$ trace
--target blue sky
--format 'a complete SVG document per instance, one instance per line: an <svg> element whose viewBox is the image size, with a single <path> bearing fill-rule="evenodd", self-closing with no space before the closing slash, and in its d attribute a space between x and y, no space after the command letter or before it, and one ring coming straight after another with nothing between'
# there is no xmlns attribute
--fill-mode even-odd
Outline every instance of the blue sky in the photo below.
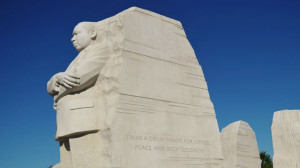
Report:
<svg viewBox="0 0 300 168"><path fill-rule="evenodd" d="M53 74L64 70L77 54L70 41L73 28L80 21L98 21L116 14L132 6L137 6L181 21L191 44L203 69L208 85L211 98L214 104L220 129L235 121L242 120L247 121L256 132L259 148L273 154L271 132L272 115L274 111L286 109L300 109L300 65L300 1L286 0L230 0L168 1L164 0L158 1L127 0L113 1L86 0L82 1L43 1L33 0L15 1L1 0L0 5L0 54L1 58L0 67L1 91L0 116L0 167L14 168L25 167L47 167L59 162L59 150L58 143L54 141L56 125L55 112L52 108L52 100L46 90L46 83Z"/></svg>

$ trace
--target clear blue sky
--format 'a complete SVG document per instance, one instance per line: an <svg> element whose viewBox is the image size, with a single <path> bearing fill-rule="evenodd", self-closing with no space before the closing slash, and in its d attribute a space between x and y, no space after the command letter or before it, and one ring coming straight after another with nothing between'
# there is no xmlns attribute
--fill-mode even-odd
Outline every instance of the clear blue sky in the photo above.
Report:
<svg viewBox="0 0 300 168"><path fill-rule="evenodd" d="M98 21L111 16L132 6L138 6L181 21L185 29L188 38L194 49L205 74L212 100L214 104L220 129L235 121L242 120L247 121L256 132L259 148L273 154L271 134L271 127L273 112L284 109L300 109L300 19L300 0L241 0L231 1L227 0L169 1L164 0L156 1L129 0L111 1L90 0L78 1L62 1L18 0L14 1L0 0L0 54L1 58L0 65L1 94L0 111L0 167L7 168L45 168L59 162L59 150L58 143L54 141L56 126L55 112L52 108L52 100L46 90L46 83L53 74L64 70L77 54L70 41L73 28L80 21Z"/></svg>

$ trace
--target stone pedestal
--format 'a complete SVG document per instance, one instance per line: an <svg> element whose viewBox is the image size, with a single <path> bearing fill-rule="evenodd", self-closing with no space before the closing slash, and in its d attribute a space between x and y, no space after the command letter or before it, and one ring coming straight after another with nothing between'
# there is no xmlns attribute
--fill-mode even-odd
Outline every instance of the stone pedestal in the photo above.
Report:
<svg viewBox="0 0 300 168"><path fill-rule="evenodd" d="M261 162L258 149L256 137L255 133L249 125L249 124L243 121L238 121L229 125L222 130L221 135L221 139L223 155L224 159L223 162L223 168L260 168L261 166Z"/></svg>
<svg viewBox="0 0 300 168"><path fill-rule="evenodd" d="M273 145L274 151L273 162L274 168L300 168L300 110L281 110L283 111L278 111L274 113L272 127L272 131Z"/></svg>

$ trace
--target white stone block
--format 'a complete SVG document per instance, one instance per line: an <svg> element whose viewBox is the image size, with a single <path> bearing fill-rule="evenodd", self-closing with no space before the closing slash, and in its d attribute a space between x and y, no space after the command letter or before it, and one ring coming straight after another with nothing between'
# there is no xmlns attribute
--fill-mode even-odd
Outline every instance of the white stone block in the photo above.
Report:
<svg viewBox="0 0 300 168"><path fill-rule="evenodd" d="M281 110L283 111L278 111L274 113L272 127L273 149L274 149L273 164L274 168L300 168L300 110Z"/></svg>
<svg viewBox="0 0 300 168"><path fill-rule="evenodd" d="M261 162L258 149L256 137L255 133L249 125L249 124L243 121L238 121L229 125L222 130L221 135L221 139L223 155L223 168L260 168L261 166Z"/></svg>

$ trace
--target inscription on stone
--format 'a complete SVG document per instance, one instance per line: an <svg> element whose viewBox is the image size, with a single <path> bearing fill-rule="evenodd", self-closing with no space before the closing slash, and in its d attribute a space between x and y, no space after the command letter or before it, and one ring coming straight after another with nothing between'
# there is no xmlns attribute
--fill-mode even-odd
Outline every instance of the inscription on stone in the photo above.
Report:
<svg viewBox="0 0 300 168"><path fill-rule="evenodd" d="M170 136L161 136L145 135L131 134L127 134L126 138L129 144L130 143L131 144L131 148L135 150L145 151L164 152L170 152L191 153L203 153L206 151L205 147L210 145L210 144L208 140L199 139L195 138L186 138Z"/></svg>

